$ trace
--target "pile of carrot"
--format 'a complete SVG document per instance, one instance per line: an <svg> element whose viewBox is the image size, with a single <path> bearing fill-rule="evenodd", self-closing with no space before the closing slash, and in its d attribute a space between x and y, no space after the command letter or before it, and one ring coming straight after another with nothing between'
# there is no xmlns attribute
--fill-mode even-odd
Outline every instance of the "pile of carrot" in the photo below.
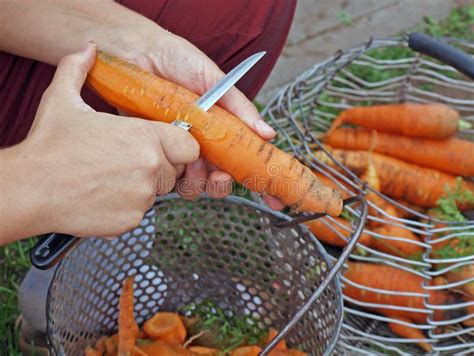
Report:
<svg viewBox="0 0 474 356"><path fill-rule="evenodd" d="M355 173L366 170L367 152L371 144L371 137L376 131L376 141L373 148L374 153L374 161L382 180L381 192L393 198L402 199L414 204L426 207L434 207L437 201L443 194L446 187L454 187L457 176L474 177L474 143L466 140L454 137L459 127L465 124L459 117L459 113L443 104L421 104L405 103L351 108L340 113L324 138L325 143L332 148L331 152L338 160ZM465 189L474 191L474 184L465 181ZM318 157L331 165L331 160L318 152ZM353 124L361 127L341 128L341 124ZM474 207L466 205L466 210Z"/></svg>
<svg viewBox="0 0 474 356"><path fill-rule="evenodd" d="M186 325L186 318L176 313L168 312L158 312L144 323L141 331L136 321L134 314L134 291L133 286L134 278L130 277L124 281L119 301L119 327L118 332L110 336L104 336L98 339L93 346L86 347L85 356L193 356L205 355L212 356L257 356L262 350L262 346L273 340L279 332L272 328L259 343L259 345L241 344L229 352L224 352L213 347L204 346L196 342L207 330L202 330L199 334L189 335ZM273 356L306 356L305 352L289 348L283 339L268 355Z"/></svg>
<svg viewBox="0 0 474 356"><path fill-rule="evenodd" d="M474 183L465 179L460 182L459 177L474 177L474 142L455 137L457 130L465 125L456 111L442 104L420 104L406 103L352 108L344 111L337 117L324 139L327 150L340 162L375 191L368 190L367 199L392 218L411 218L375 192L379 192L396 200L402 200L402 204L420 212L439 207L443 200L451 202L450 210L474 209L474 203L460 198L460 194L450 192L474 192ZM428 325L428 317L431 312L424 304L445 305L474 301L474 269L472 264L454 269L428 282L418 275L401 269L380 263L351 262L344 274L345 280L343 292L350 302L393 319L388 325L394 333L404 338L419 339L418 344L426 353L433 350L421 328L417 328L416 324ZM420 243L422 239L401 223L391 224L377 209L369 208L370 215L381 220L369 220L359 242L368 247L397 256L409 259L420 257L424 250ZM339 216L335 222L346 229L322 220L306 222L316 237L326 243L343 247L348 243L336 233L349 237L353 230L352 223ZM446 310L438 310L430 315L433 320L446 321L474 313L472 306ZM457 238L433 245L432 258L441 258L436 254L445 246L465 257L465 247ZM455 289L427 290L422 285L443 285L460 281L467 281ZM343 172L326 154L318 150L315 154L317 159ZM377 234L403 238L403 241L377 238ZM474 317L461 322L466 326L474 326ZM416 293L427 297L399 295L404 292ZM393 307L415 308L421 311L393 309ZM341 127L344 123L352 126Z"/></svg>
<svg viewBox="0 0 474 356"><path fill-rule="evenodd" d="M382 222L377 220L370 220L360 238L358 243L385 253L405 258L412 258L421 256L423 249L420 239L409 229L398 222L395 224ZM348 237L353 230L350 222L340 217L334 218L334 222L324 221L323 219L310 221L306 223L309 228L319 240L326 243L334 246L343 247L347 245ZM366 170L360 176L368 185L376 191L380 191L381 187L381 182L377 168L374 161L372 152L367 152ZM373 203L386 214L395 219L400 217L397 209L374 192L371 192L365 197ZM384 220L385 216L377 210L371 207L369 210L372 216ZM390 237L393 239L388 239L383 237ZM332 186L328 181L327 185Z"/></svg>
<svg viewBox="0 0 474 356"><path fill-rule="evenodd" d="M417 293L421 295L429 294L427 298L430 305L442 305L453 304L461 302L459 296L440 290L427 290L422 287L423 278L412 273L388 265L357 262L349 262L344 277L355 285L345 282L343 292L345 296L362 303L371 303L370 307L365 306L365 308L373 310L395 320L415 324L427 324L427 318L429 314L410 310L397 310L389 307L393 306L426 310L423 296L409 296L389 294L393 292ZM425 339L423 332L418 328L391 322L389 326L393 332L405 338L420 339ZM430 316L436 321L449 320L466 314L467 310L439 310ZM424 351L431 352L431 345L423 341L418 344ZM436 280L425 282L429 285L436 283ZM372 288L370 291L364 287Z"/></svg>
<svg viewBox="0 0 474 356"><path fill-rule="evenodd" d="M201 155L215 166L231 175L238 182L253 191L275 197L285 204L290 206L297 211L322 212L335 216L339 215L342 209L342 199L337 191L321 183L311 170L294 158L261 138L247 126L243 121L216 105L207 112L203 111L196 103L198 96L184 88L159 77L123 60L99 51L94 65L87 78L88 85L110 104L133 116L168 123L180 120L192 125L190 132L200 145Z"/></svg>

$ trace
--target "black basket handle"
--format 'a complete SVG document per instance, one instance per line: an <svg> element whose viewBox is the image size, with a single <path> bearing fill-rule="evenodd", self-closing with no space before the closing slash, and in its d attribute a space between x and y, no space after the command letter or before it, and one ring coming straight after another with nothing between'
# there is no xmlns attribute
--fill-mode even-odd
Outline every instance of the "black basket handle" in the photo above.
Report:
<svg viewBox="0 0 474 356"><path fill-rule="evenodd" d="M413 33L408 35L408 44L411 49L418 52L432 57L446 64L450 65L471 79L474 79L474 58L462 51L454 47L425 34L419 33Z"/></svg>
<svg viewBox="0 0 474 356"><path fill-rule="evenodd" d="M77 244L80 240L79 238L69 235L60 233L52 233L44 236L37 242L30 252L30 258L32 265L41 270L50 269L60 261L68 252L71 248Z"/></svg>
<svg viewBox="0 0 474 356"><path fill-rule="evenodd" d="M267 355L272 350L290 333L292 329L318 299L322 293L338 273L352 252L358 241L363 231L368 215L368 204L365 198L361 196L355 196L343 200L344 206L357 202L361 205L359 217L353 234L336 262L326 275L321 283L309 298L295 314L285 326L270 343L268 343L259 355L263 356ZM281 223L274 226L281 228L292 226L299 223L324 216L326 214L314 214L292 220L287 223Z"/></svg>

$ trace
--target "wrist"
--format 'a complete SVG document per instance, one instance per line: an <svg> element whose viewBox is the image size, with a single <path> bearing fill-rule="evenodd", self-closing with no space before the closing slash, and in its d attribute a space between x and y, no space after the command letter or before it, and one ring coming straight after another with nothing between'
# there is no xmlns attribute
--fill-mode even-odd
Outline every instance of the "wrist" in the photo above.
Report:
<svg viewBox="0 0 474 356"><path fill-rule="evenodd" d="M51 220L48 216L48 196L45 190L41 188L48 182L40 174L41 170L27 149L27 145L24 140L23 143L0 151L0 160L2 163L2 169L0 173L1 184L0 185L0 195L2 198L0 205L1 212L0 216L0 244L7 243L24 238L49 232L50 224Z"/></svg>

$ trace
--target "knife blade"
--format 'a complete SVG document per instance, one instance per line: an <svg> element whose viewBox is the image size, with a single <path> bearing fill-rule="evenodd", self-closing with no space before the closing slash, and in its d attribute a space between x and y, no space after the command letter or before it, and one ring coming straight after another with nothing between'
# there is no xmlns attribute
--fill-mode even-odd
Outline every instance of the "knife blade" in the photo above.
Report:
<svg viewBox="0 0 474 356"><path fill-rule="evenodd" d="M195 102L202 110L207 111L219 100L220 100L225 93L237 83L239 79L249 71L267 52L263 51L255 54L247 58L229 72L205 93ZM174 120L172 124L186 130L190 129L192 125L186 122L179 120Z"/></svg>
<svg viewBox="0 0 474 356"><path fill-rule="evenodd" d="M70 235L58 233L52 233L45 236L34 246L30 252L30 260L35 267L42 270L51 268L61 260L71 248L79 242L79 238ZM196 103L202 110L207 111L251 68L264 56L266 52L259 52L249 57L234 68L221 79L211 88L198 99ZM189 123L175 119L171 124L179 127L188 130L192 127Z"/></svg>

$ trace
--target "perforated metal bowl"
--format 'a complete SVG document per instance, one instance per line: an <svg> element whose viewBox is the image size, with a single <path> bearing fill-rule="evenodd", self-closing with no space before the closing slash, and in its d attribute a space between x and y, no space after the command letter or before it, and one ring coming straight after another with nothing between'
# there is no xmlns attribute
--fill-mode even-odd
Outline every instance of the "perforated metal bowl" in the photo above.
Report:
<svg viewBox="0 0 474 356"><path fill-rule="evenodd" d="M342 316L342 300L340 286L337 277L330 281L327 277L331 263L327 254L311 233L302 225L284 228L275 228L274 223L289 221L289 217L252 202L237 197L215 200L202 197L192 202L182 200L173 194L158 199L153 209L147 213L140 226L133 231L111 241L99 239L84 239L58 266L49 291L47 307L48 335L52 348L58 354L77 355L102 335L111 334L117 330L118 301L122 283L127 276L135 276L135 314L140 324L159 310L175 311L188 304L211 300L227 311L256 318L264 329L271 326L279 330L292 327L287 322L302 310L304 314L286 338L290 345L298 347L312 355L328 354L333 348L341 326ZM305 310L304 303L322 291L317 301Z"/></svg>

